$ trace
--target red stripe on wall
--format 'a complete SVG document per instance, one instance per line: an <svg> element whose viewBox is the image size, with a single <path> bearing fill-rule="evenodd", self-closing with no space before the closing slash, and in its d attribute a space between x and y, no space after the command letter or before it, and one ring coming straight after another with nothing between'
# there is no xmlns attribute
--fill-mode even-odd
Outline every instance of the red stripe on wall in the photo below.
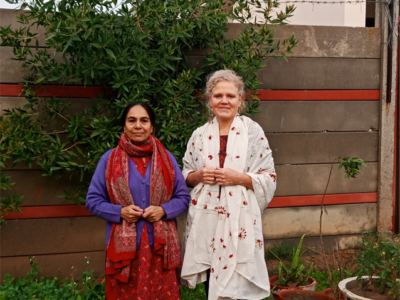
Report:
<svg viewBox="0 0 400 300"><path fill-rule="evenodd" d="M23 213L19 212L13 212L3 217L8 220L17 219L57 218L64 217L78 217L93 216L85 208L77 205L64 205L62 206L44 206L22 207ZM313 206L320 205L322 199L322 195L311 195L307 196L274 197L268 207L269 208L299 207L304 206ZM360 193L356 194L335 194L326 196L324 202L325 205L349 204L364 203L373 203L377 202L377 193Z"/></svg>
<svg viewBox="0 0 400 300"><path fill-rule="evenodd" d="M38 87L37 91L40 97L52 97L75 98L87 98L96 97L96 94L102 94L104 91L109 92L111 88L95 87L73 86L46 86L42 87ZM18 97L23 91L23 86L14 84L0 84L0 96L14 97Z"/></svg>
<svg viewBox="0 0 400 300"><path fill-rule="evenodd" d="M339 101L350 100L354 101L359 100L367 100L372 101L379 100L379 90L260 90L257 95L261 101ZM67 86L46 86L39 88L38 93L43 97L54 97L77 98L87 98L96 97L96 93L101 94L105 88L99 87ZM23 92L23 85L11 84L0 84L0 96L17 97ZM110 88L105 90L109 92Z"/></svg>
<svg viewBox="0 0 400 300"><path fill-rule="evenodd" d="M379 90L260 90L257 95L261 101L325 101L364 100L379 100L380 96Z"/></svg>
<svg viewBox="0 0 400 300"><path fill-rule="evenodd" d="M274 197L268 207L269 208L296 207L305 206L313 206L320 205L323 195L309 195L307 196L300 196L278 197ZM377 203L377 193L359 193L357 194L336 194L326 195L324 201L324 205L352 204L361 203Z"/></svg>
<svg viewBox="0 0 400 300"><path fill-rule="evenodd" d="M24 213L18 212L12 212L7 215L3 216L5 220L6 219L28 219L47 218L70 217L77 217L92 216L92 214L84 207L77 205L62 205L60 206L47 206L21 207Z"/></svg>

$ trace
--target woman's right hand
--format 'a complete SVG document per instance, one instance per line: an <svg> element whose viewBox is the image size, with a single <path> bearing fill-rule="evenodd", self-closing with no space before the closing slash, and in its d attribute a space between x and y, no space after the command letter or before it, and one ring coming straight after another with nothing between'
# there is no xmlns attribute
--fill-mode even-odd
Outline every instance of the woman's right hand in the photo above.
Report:
<svg viewBox="0 0 400 300"><path fill-rule="evenodd" d="M205 184L215 184L216 182L215 174L216 168L207 166L200 170L201 182L203 182Z"/></svg>
<svg viewBox="0 0 400 300"><path fill-rule="evenodd" d="M121 217L129 223L133 223L138 221L138 220L142 215L143 214L143 210L139 207L134 205L129 205L131 206L123 207L121 210Z"/></svg>
<svg viewBox="0 0 400 300"><path fill-rule="evenodd" d="M194 187L201 182L201 183L208 184L215 184L216 182L215 174L216 168L207 166L202 168L201 170L190 173L187 178L186 183L190 186Z"/></svg>

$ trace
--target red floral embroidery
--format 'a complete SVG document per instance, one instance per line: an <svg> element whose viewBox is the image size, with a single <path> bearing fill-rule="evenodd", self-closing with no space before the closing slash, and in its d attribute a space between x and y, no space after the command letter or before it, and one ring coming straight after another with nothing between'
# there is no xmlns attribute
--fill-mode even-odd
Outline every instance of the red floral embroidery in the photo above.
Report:
<svg viewBox="0 0 400 300"><path fill-rule="evenodd" d="M263 241L259 239L256 239L255 242L256 247L259 247L257 248L262 249L263 245Z"/></svg>
<svg viewBox="0 0 400 300"><path fill-rule="evenodd" d="M227 265L226 264L223 268L224 270L227 269Z"/></svg>
<svg viewBox="0 0 400 300"><path fill-rule="evenodd" d="M229 219L230 213L225 214L227 215L227 219L228 217Z"/></svg>
<svg viewBox="0 0 400 300"><path fill-rule="evenodd" d="M231 191L230 193L229 191L229 195L232 196L233 196Z"/></svg>
<svg viewBox="0 0 400 300"><path fill-rule="evenodd" d="M201 152L202 150L200 147L199 151Z"/></svg>
<svg viewBox="0 0 400 300"><path fill-rule="evenodd" d="M198 161L198 158L196 158L195 161Z"/></svg>
<svg viewBox="0 0 400 300"><path fill-rule="evenodd" d="M263 136L262 138L261 136L261 140L264 140Z"/></svg>
<svg viewBox="0 0 400 300"><path fill-rule="evenodd" d="M204 209L207 209L207 205L204 205Z"/></svg>
<svg viewBox="0 0 400 300"><path fill-rule="evenodd" d="M260 158L264 157L263 156L263 154L260 154Z"/></svg>
<svg viewBox="0 0 400 300"><path fill-rule="evenodd" d="M191 203L193 204L191 205L197 205L197 200L196 199L192 199Z"/></svg>
<svg viewBox="0 0 400 300"><path fill-rule="evenodd" d="M192 152L189 152L190 155L192 155Z"/></svg>
<svg viewBox="0 0 400 300"><path fill-rule="evenodd" d="M236 135L240 135L240 132L237 132Z"/></svg>
<svg viewBox="0 0 400 300"><path fill-rule="evenodd" d="M247 169L247 172L249 172L250 168L249 166Z"/></svg>
<svg viewBox="0 0 400 300"><path fill-rule="evenodd" d="M211 273L214 273L214 268L212 268L211 271Z"/></svg>
<svg viewBox="0 0 400 300"><path fill-rule="evenodd" d="M232 258L233 256L233 254L229 255L229 258Z"/></svg>
<svg viewBox="0 0 400 300"><path fill-rule="evenodd" d="M227 246L223 245L223 249L226 249L226 247Z"/></svg>
<svg viewBox="0 0 400 300"><path fill-rule="evenodd" d="M276 182L276 174L271 173L269 174L270 176L273 180L273 182Z"/></svg>
<svg viewBox="0 0 400 300"><path fill-rule="evenodd" d="M235 129L235 127L232 127L231 130L234 131Z"/></svg>
<svg viewBox="0 0 400 300"><path fill-rule="evenodd" d="M266 147L266 150L270 150L270 148L268 147Z"/></svg>
<svg viewBox="0 0 400 300"><path fill-rule="evenodd" d="M224 240L221 238L220 241L222 244Z"/></svg>
<svg viewBox="0 0 400 300"><path fill-rule="evenodd" d="M247 234L245 229L243 228L241 228L239 233L238 236L240 240L244 240L246 238Z"/></svg>
<svg viewBox="0 0 400 300"><path fill-rule="evenodd" d="M254 225L256 225L256 218L254 221Z"/></svg>
<svg viewBox="0 0 400 300"><path fill-rule="evenodd" d="M221 260L221 256L220 255L219 260Z"/></svg>
<svg viewBox="0 0 400 300"><path fill-rule="evenodd" d="M240 158L240 156L236 156L236 159Z"/></svg>
<svg viewBox="0 0 400 300"><path fill-rule="evenodd" d="M214 156L210 155L207 157L211 160L214 158L212 157Z"/></svg>
<svg viewBox="0 0 400 300"><path fill-rule="evenodd" d="M208 194L211 198L212 195L210 191Z"/></svg>
<svg viewBox="0 0 400 300"><path fill-rule="evenodd" d="M218 213L219 219L222 219L223 215L227 212L226 211L225 207L219 206L221 207L215 207L214 210L216 210Z"/></svg>
<svg viewBox="0 0 400 300"><path fill-rule="evenodd" d="M210 247L213 248L214 247L214 243L215 239L214 238L211 240L211 244Z"/></svg>
<svg viewBox="0 0 400 300"><path fill-rule="evenodd" d="M213 136L210 135L209 138L209 140L212 140Z"/></svg>
<svg viewBox="0 0 400 300"><path fill-rule="evenodd" d="M247 201L243 201L243 205L248 205L248 202Z"/></svg>

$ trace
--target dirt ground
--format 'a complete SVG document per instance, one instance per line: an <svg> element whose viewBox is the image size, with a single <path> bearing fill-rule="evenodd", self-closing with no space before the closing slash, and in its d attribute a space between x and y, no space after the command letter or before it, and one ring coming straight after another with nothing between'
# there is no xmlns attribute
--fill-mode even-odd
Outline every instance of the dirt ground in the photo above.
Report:
<svg viewBox="0 0 400 300"><path fill-rule="evenodd" d="M310 250L303 256L302 261L306 266L312 263L315 265L318 270L322 271L327 269L327 263L330 269L332 266L334 269L338 269L337 263L338 259L334 259L334 254L326 254L326 262L322 254L317 253ZM354 254L358 251L355 249L349 249L347 250L340 251L340 257L342 262L342 266L346 266L350 268L355 265L356 262L354 258ZM270 273L275 273L278 269L279 261L275 259L267 259L267 267ZM286 266L291 263L287 261L283 261Z"/></svg>

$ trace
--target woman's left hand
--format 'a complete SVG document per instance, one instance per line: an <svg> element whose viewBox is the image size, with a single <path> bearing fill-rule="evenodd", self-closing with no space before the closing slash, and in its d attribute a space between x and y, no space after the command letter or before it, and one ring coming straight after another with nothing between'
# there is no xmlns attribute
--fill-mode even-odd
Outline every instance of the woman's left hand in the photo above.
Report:
<svg viewBox="0 0 400 300"><path fill-rule="evenodd" d="M145 209L143 215L141 216L150 222L153 223L158 221L166 214L162 206L155 206L151 205Z"/></svg>
<svg viewBox="0 0 400 300"><path fill-rule="evenodd" d="M215 175L216 181L219 185L224 186L230 186L239 184L239 179L242 174L232 169L228 168L217 168L215 171Z"/></svg>
<svg viewBox="0 0 400 300"><path fill-rule="evenodd" d="M215 175L216 181L220 186L224 186L241 185L247 188L252 189L253 189L252 180L250 176L246 174L240 173L232 169L228 168L217 168L215 171Z"/></svg>

